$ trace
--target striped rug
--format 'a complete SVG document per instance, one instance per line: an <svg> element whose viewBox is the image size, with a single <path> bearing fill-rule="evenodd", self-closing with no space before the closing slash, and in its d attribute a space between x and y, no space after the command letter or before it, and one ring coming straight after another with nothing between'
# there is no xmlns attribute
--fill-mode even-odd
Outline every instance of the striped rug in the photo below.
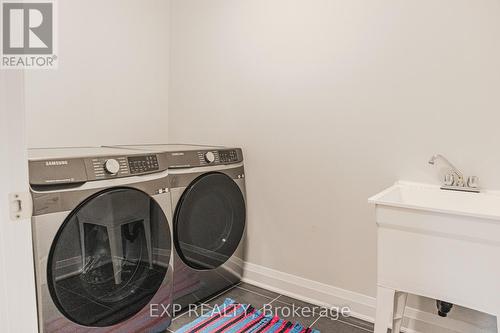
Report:
<svg viewBox="0 0 500 333"><path fill-rule="evenodd" d="M231 299L226 299L222 306L217 306L212 310L176 331L176 333L276 333L320 333L319 331L304 327L298 323L294 323L278 318L280 317L267 316L262 312L255 309L251 306L237 303Z"/></svg>

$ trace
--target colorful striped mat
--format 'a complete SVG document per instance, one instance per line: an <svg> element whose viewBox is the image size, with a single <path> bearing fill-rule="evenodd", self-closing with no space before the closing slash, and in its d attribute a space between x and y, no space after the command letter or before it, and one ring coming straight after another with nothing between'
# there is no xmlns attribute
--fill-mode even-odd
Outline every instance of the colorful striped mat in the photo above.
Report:
<svg viewBox="0 0 500 333"><path fill-rule="evenodd" d="M276 333L320 333L319 331L304 327L298 323L294 323L278 318L280 317L267 316L262 312L255 309L251 306L237 303L233 300L228 298L221 306L217 306L212 310L203 315L176 331L176 333Z"/></svg>

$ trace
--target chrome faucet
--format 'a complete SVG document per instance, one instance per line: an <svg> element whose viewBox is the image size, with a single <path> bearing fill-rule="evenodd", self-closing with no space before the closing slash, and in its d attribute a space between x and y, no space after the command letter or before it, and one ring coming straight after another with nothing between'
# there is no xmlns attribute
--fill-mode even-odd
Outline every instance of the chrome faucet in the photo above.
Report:
<svg viewBox="0 0 500 333"><path fill-rule="evenodd" d="M446 190L450 190L472 192L480 193L479 184L479 178L475 176L469 176L466 182L464 176L462 172L457 168L446 158L442 154L437 154L432 156L428 163L432 165L436 165L437 161L441 161L446 164L449 170L445 175L443 180L443 184L440 189Z"/></svg>

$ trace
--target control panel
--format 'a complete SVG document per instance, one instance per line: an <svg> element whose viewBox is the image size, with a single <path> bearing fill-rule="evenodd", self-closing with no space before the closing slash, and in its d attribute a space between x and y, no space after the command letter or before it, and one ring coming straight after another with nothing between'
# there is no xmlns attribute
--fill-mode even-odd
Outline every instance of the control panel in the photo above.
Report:
<svg viewBox="0 0 500 333"><path fill-rule="evenodd" d="M33 160L29 161L29 167L30 185L35 186L58 185L71 184L80 184L89 181L93 181L127 177L164 171L168 168L167 158L166 154L156 154L134 155L85 157L65 159L37 160Z"/></svg>
<svg viewBox="0 0 500 333"><path fill-rule="evenodd" d="M233 149L229 150L225 150L207 151L199 151L198 154L200 165L220 164L224 164L235 163L239 161L237 151Z"/></svg>
<svg viewBox="0 0 500 333"><path fill-rule="evenodd" d="M167 156L168 166L170 168L188 168L219 165L241 163L243 160L241 149L236 148L234 149L208 150L192 151L181 151L169 152Z"/></svg>
<svg viewBox="0 0 500 333"><path fill-rule="evenodd" d="M222 149L191 150L160 153L131 154L125 155L78 157L63 159L59 158L47 160L29 160L29 167L30 185L35 186L78 184L93 181L127 177L164 171L170 168L175 169L200 167L239 163L243 162L243 155L240 148Z"/></svg>
<svg viewBox="0 0 500 333"><path fill-rule="evenodd" d="M221 150L223 151L219 151L219 159L221 163L233 163L238 161L238 155L236 150Z"/></svg>
<svg viewBox="0 0 500 333"><path fill-rule="evenodd" d="M88 160L86 162L88 173L88 180L97 180L132 176L157 172L166 170L165 156L154 154L149 154L147 155L136 155L122 156L104 157L92 158L90 168Z"/></svg>
<svg viewBox="0 0 500 333"><path fill-rule="evenodd" d="M159 166L158 159L156 155L147 155L145 156L138 156L128 157L128 162L131 174L143 173L148 172L159 171Z"/></svg>

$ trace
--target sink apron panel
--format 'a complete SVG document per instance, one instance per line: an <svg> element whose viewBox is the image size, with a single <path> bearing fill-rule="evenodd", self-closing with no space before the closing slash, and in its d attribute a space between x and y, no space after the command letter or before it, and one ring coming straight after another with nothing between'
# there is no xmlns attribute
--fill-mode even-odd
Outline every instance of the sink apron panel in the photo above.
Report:
<svg viewBox="0 0 500 333"><path fill-rule="evenodd" d="M440 299L495 315L500 313L500 268L498 264L500 258L500 221L416 210L410 210L387 206L377 206L378 238L378 285L419 295Z"/></svg>

